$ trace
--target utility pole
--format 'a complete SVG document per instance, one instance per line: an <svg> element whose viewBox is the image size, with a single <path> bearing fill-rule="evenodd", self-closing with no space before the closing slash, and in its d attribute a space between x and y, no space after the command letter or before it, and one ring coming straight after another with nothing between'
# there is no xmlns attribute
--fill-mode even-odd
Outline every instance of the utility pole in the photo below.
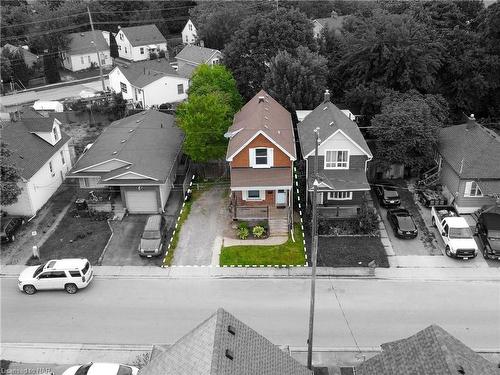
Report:
<svg viewBox="0 0 500 375"><path fill-rule="evenodd" d="M318 176L318 146L320 141L318 131L319 133L319 126L314 130L315 134L315 149L314 174L312 208L312 228L311 232L312 236L312 268L311 287L310 306L309 325L308 348L307 367L312 371L312 357L313 339L314 321L315 299L316 270L317 260L318 239L317 220L317 212Z"/></svg>
<svg viewBox="0 0 500 375"><path fill-rule="evenodd" d="M88 6L87 5L87 9L93 35L93 41L91 42L94 46L96 52L98 63L100 75L102 86L103 91L106 92L106 88L104 80L100 57L96 42L96 36L92 19L90 11Z"/></svg>

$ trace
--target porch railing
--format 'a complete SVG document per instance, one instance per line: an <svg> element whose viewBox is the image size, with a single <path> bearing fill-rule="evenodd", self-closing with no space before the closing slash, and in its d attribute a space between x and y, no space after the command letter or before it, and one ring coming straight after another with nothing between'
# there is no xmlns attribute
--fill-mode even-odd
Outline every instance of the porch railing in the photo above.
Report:
<svg viewBox="0 0 500 375"><path fill-rule="evenodd" d="M267 220L269 216L269 210L268 206L257 206L253 207L241 206L233 206L233 218L237 220Z"/></svg>

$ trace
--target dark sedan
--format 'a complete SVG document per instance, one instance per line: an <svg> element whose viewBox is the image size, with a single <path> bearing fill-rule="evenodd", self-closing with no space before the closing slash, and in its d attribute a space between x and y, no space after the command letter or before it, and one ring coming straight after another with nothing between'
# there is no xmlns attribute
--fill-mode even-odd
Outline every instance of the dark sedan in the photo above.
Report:
<svg viewBox="0 0 500 375"><path fill-rule="evenodd" d="M11 217L5 216L1 218L1 228L0 232L1 243L13 242L15 239L15 234L20 227L25 223L24 218L20 217Z"/></svg>
<svg viewBox="0 0 500 375"><path fill-rule="evenodd" d="M394 231L396 237L408 239L416 238L418 234L418 230L415 223L413 218L410 213L406 209L402 208L397 208L388 210L387 218L391 225Z"/></svg>
<svg viewBox="0 0 500 375"><path fill-rule="evenodd" d="M377 185L374 189L378 199L381 205L385 207L398 207L401 203L401 201L398 193L396 187L393 186Z"/></svg>

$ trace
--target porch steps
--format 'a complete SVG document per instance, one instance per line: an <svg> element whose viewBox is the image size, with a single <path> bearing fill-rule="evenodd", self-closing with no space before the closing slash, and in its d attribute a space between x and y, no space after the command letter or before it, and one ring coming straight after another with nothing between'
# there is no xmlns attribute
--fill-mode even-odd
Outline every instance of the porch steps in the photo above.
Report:
<svg viewBox="0 0 500 375"><path fill-rule="evenodd" d="M270 219L268 220L269 228L269 232L270 236L279 236L288 235L288 222L286 218L283 219L281 218L277 219Z"/></svg>

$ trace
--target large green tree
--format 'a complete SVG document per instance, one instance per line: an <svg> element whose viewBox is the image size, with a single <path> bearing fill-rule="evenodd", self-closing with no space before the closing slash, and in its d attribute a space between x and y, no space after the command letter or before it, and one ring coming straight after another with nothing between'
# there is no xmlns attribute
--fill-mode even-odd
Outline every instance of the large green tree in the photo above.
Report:
<svg viewBox="0 0 500 375"><path fill-rule="evenodd" d="M21 193L21 189L18 185L18 182L21 178L21 176L18 168L12 163L11 158L12 152L8 149L8 145L2 141L1 143L0 154L1 190L1 205L3 206L10 205L17 202L18 197Z"/></svg>
<svg viewBox="0 0 500 375"><path fill-rule="evenodd" d="M272 59L264 80L263 86L269 93L269 94L288 110L293 113L296 109L311 109L317 106L321 102L326 88L327 66L327 60L316 52L311 52L307 47L299 46L293 55L285 51L281 51Z"/></svg>

